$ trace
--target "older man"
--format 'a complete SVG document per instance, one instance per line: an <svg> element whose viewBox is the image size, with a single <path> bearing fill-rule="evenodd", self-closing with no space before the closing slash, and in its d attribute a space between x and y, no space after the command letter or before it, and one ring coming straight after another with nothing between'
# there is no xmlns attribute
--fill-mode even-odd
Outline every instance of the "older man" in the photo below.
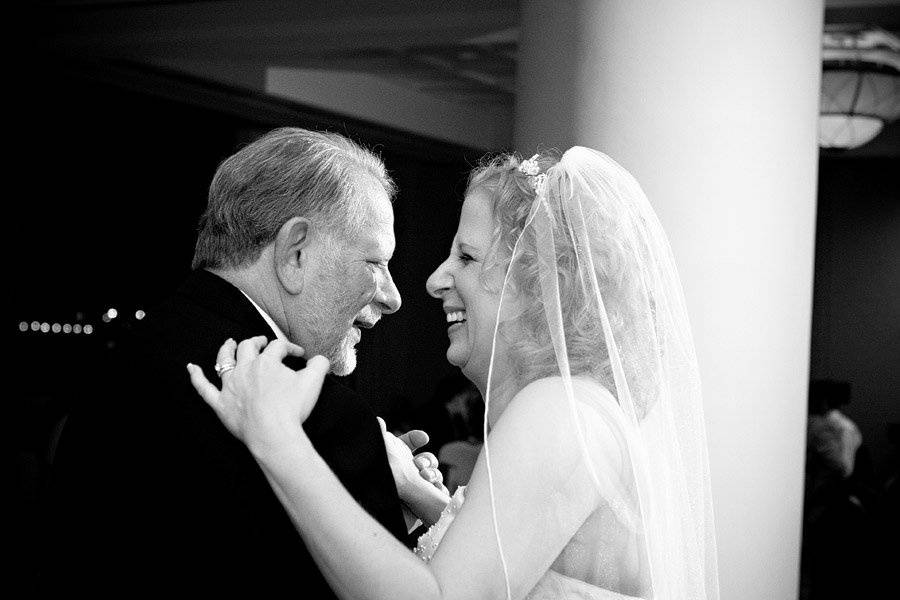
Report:
<svg viewBox="0 0 900 600"><path fill-rule="evenodd" d="M233 439L191 387L184 366L191 361L212 370L217 348L228 337L238 340L259 335L284 338L329 358L336 376L352 372L360 333L400 307L401 299L387 266L395 247L391 198L395 188L379 158L339 135L279 128L222 162L211 184L207 208L201 219L191 276L167 302L148 313L109 374L110 388L70 419L58 450L56 543L56 581L60 586L129 595L155 591L258 596L285 591L302 598L331 597L331 592L257 465L241 443ZM379 428L371 409L349 390L329 378L315 411L304 426L317 448L356 500L400 539L407 532Z"/></svg>

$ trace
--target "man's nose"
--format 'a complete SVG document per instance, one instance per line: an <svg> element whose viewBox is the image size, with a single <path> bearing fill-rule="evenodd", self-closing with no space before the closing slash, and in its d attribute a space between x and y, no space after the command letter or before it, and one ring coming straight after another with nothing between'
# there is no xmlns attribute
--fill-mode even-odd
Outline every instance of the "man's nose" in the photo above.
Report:
<svg viewBox="0 0 900 600"><path fill-rule="evenodd" d="M447 268L447 260L440 264L426 281L426 288L429 294L435 298L441 298L444 292L450 288L451 284L451 278Z"/></svg>
<svg viewBox="0 0 900 600"><path fill-rule="evenodd" d="M378 292L376 295L375 300L378 304L381 310L382 314L390 314L396 312L401 307L402 301L399 291L395 284L391 275L388 271L386 277L378 287Z"/></svg>

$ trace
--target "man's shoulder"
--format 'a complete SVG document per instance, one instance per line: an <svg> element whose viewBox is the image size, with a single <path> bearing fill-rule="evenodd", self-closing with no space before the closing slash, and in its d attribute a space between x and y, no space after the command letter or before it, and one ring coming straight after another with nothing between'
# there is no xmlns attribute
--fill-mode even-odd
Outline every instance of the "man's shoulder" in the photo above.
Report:
<svg viewBox="0 0 900 600"><path fill-rule="evenodd" d="M190 385L186 370L188 361L201 366L212 379L217 349L229 337L240 338L269 334L264 321L256 318L251 304L243 313L239 301L246 301L238 290L217 307L213 301L216 295L223 291L226 296L230 294L226 282L216 282L213 275L192 274L185 283L160 303L148 307L142 320L129 323L111 335L102 358L85 370L82 380L72 386L73 405L71 421L92 423L97 426L111 428L110 424L138 420L133 428L156 420L161 431L190 426L193 421L201 420L206 408Z"/></svg>
<svg viewBox="0 0 900 600"><path fill-rule="evenodd" d="M259 335L270 337L275 335L247 298L233 285L213 274L205 271L196 271L191 273L175 291L160 303L147 311L146 317L129 331L127 341L130 348L149 354L165 363L177 365L180 370L188 362L199 364L205 368L213 366L218 348L228 337L240 340Z"/></svg>
<svg viewBox="0 0 900 600"><path fill-rule="evenodd" d="M206 271L194 271L188 275L179 287L149 313L146 322L157 330L169 328L207 329L214 330L238 327L249 329L268 328L251 303L238 288L216 275Z"/></svg>

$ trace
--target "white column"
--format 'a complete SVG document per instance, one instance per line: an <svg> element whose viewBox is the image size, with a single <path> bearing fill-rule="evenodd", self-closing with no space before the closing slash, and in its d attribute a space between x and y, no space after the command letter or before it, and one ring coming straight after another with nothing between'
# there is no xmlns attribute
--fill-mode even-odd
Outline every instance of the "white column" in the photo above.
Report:
<svg viewBox="0 0 900 600"><path fill-rule="evenodd" d="M717 523L722 599L796 599L798 587L812 287L817 156L816 138L823 0L756 0L749 2L678 0L524 0L521 7L522 37L520 46L515 147L528 156L537 147L583 145L604 151L630 170L643 186L669 234L685 289L703 380Z"/></svg>

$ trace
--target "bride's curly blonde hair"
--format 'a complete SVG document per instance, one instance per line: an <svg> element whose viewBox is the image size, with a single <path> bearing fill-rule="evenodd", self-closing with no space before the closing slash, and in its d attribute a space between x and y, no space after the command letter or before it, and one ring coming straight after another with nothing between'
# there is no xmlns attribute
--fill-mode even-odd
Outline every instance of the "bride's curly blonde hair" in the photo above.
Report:
<svg viewBox="0 0 900 600"><path fill-rule="evenodd" d="M515 376L524 384L558 372L541 290L536 235L533 227L525 227L535 199L534 178L519 168L523 161L519 154L502 154L484 159L470 174L467 191L484 190L488 192L493 216L492 245L482 273L482 284L499 294L497 272L504 273L509 269L516 241L521 236L513 269L508 275L506 295L511 299L525 298L519 305L522 311L500 323L499 331L507 345ZM629 247L630 236L623 231L634 223L622 223L622 213L604 205L603 197L582 203L591 246L591 257L605 308L621 357L639 368L626 375L633 397L645 399L638 403L646 409L646 386L655 384L655 359L644 354L657 347L652 315L656 306L639 277L640 249ZM552 218L557 264L560 306L571 374L590 377L602 383L615 395L615 387L601 319L593 288L580 275L579 257L570 232L571 225L557 193L560 189L573 189L571 182L559 180L571 176L563 170L553 171L561 158L558 151L545 151L533 157L541 172L558 181L548 187L547 202Z"/></svg>

